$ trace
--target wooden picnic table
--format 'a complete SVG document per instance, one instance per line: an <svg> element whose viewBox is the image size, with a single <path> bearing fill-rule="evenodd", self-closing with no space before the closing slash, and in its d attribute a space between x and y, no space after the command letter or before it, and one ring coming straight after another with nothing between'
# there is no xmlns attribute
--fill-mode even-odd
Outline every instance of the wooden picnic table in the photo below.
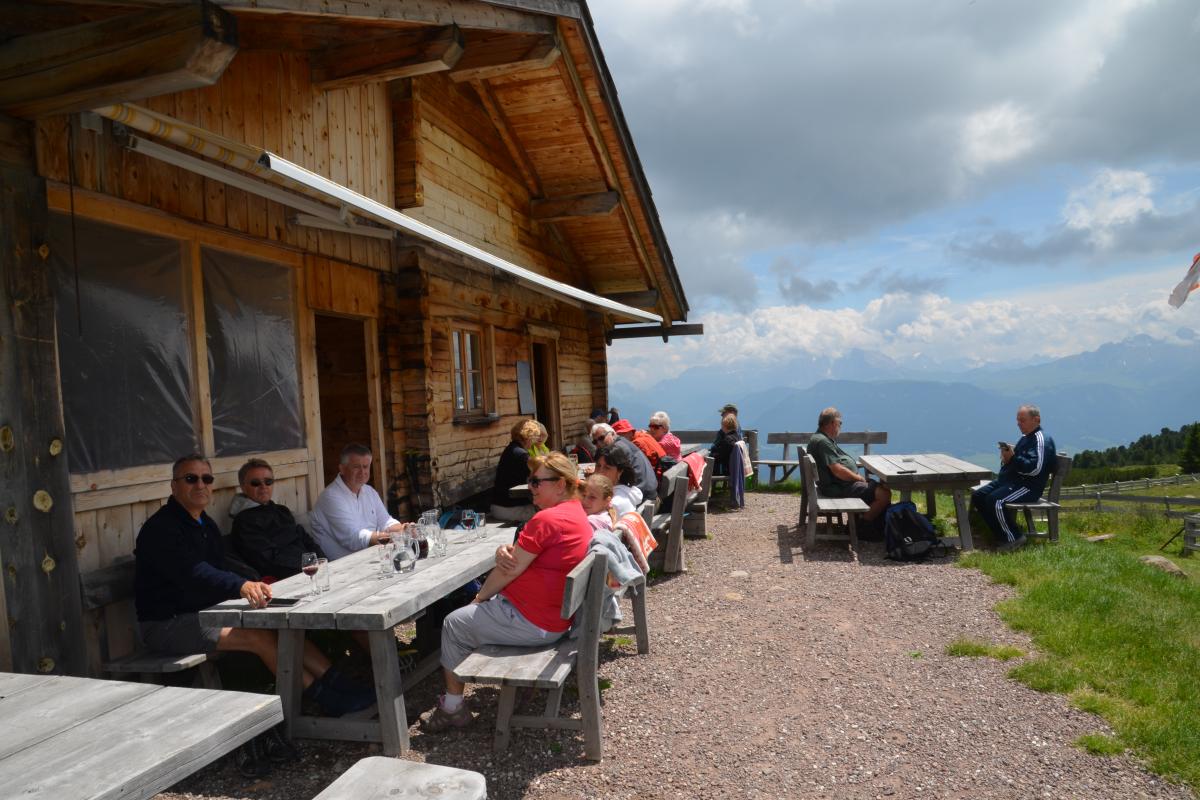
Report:
<svg viewBox="0 0 1200 800"><path fill-rule="evenodd" d="M890 489L900 491L902 500L909 500L913 491L926 491L928 513L932 516L936 514L935 494L937 490L950 490L953 495L960 537L946 537L947 543L957 543L965 552L974 548L969 520L969 508L966 493L981 481L992 479L992 471L945 454L914 454L910 455L863 455L858 462Z"/></svg>
<svg viewBox="0 0 1200 800"><path fill-rule="evenodd" d="M400 672L393 627L421 613L425 608L494 567L496 547L513 541L513 527L490 522L478 532L448 531L449 545L447 556L419 560L415 570L380 579L378 546L370 547L330 563L332 591L308 599L309 578L301 574L273 584L273 596L307 598L293 606L252 610L243 599L228 601L201 612L201 620L205 625L273 629L279 633L277 687L290 737L382 742L384 755L395 756L409 748L408 728L403 691L438 668L438 652L434 652L404 677ZM307 630L330 630L367 631L369 641L378 707L378 719L332 718L302 715L301 710L303 642Z"/></svg>
<svg viewBox="0 0 1200 800"><path fill-rule="evenodd" d="M150 798L283 720L280 698L270 695L58 676L0 673L0 796L70 800L86 798Z"/></svg>

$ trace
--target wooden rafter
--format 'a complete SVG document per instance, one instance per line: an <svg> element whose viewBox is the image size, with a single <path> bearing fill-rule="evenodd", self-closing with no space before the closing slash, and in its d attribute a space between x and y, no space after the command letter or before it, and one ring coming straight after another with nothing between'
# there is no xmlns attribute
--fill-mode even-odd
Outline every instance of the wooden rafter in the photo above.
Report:
<svg viewBox="0 0 1200 800"><path fill-rule="evenodd" d="M143 11L62 29L20 37L0 45L0 108L11 114L29 118L88 109L108 104L181 91L214 84L237 52L237 21L222 8L202 0L193 3Z"/></svg>
<svg viewBox="0 0 1200 800"><path fill-rule="evenodd" d="M542 196L542 186L528 154L513 133L508 119L490 87L482 80L470 82L496 129L505 147L521 174L522 179L531 196L536 198Z"/></svg>
<svg viewBox="0 0 1200 800"><path fill-rule="evenodd" d="M450 73L451 79L457 82L484 80L514 73L547 68L560 58L561 51L554 35L524 36L499 36L469 44L463 57Z"/></svg>
<svg viewBox="0 0 1200 800"><path fill-rule="evenodd" d="M566 196L532 200L531 205L531 218L541 221L551 221L610 215L619 206L620 196L616 190L598 193L578 194Z"/></svg>
<svg viewBox="0 0 1200 800"><path fill-rule="evenodd" d="M616 302L640 308L652 308L656 307L659 301L660 297L658 290L652 289L650 290L635 292L601 292L601 295Z"/></svg>
<svg viewBox="0 0 1200 800"><path fill-rule="evenodd" d="M367 41L355 41L334 46L311 56L312 85L327 90L362 83L398 79L451 69L458 63L464 52L464 43L461 31L456 25L434 28L418 28Z"/></svg>

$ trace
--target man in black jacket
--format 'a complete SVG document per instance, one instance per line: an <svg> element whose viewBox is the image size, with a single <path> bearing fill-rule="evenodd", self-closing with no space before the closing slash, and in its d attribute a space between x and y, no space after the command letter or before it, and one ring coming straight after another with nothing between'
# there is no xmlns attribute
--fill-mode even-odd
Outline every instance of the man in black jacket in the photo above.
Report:
<svg viewBox="0 0 1200 800"><path fill-rule="evenodd" d="M136 539L135 604L143 641L150 650L171 654L211 653L220 650L253 652L274 673L277 655L277 638L273 630L207 627L200 624L198 612L225 600L241 597L253 608L265 607L273 594L269 584L251 581L225 569L220 529L204 511L211 501L214 476L207 458L191 453L177 460L172 468L171 495L165 504L143 524ZM303 662L305 696L317 701L326 713L335 716L369 707L374 700L374 691L353 684L333 670L327 658L309 642L305 643Z"/></svg>
<svg viewBox="0 0 1200 800"><path fill-rule="evenodd" d="M237 478L242 492L234 497L229 513L232 518L232 542L239 555L262 575L281 580L299 573L301 568L301 555L306 552L322 553L304 528L296 523L292 513L287 507L273 502L274 475L271 465L263 459L251 458L239 470Z"/></svg>

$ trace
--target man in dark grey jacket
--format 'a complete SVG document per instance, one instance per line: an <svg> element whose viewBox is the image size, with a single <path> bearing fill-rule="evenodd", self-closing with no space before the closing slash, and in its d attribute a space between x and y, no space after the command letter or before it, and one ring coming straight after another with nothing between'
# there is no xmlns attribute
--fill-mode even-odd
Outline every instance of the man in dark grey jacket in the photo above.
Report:
<svg viewBox="0 0 1200 800"><path fill-rule="evenodd" d="M592 428L592 439L597 447L613 446L619 448L628 453L636 478L636 484L642 493L643 501L657 499L658 481L652 465L643 452L630 441L616 434L612 426L606 423L599 423Z"/></svg>

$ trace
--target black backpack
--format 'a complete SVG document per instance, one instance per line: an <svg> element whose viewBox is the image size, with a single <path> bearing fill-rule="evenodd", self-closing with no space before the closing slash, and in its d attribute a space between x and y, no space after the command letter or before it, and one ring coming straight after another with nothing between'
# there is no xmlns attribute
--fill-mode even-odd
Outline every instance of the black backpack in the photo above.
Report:
<svg viewBox="0 0 1200 800"><path fill-rule="evenodd" d="M885 547L888 558L899 561L921 561L932 555L940 557L946 555L946 546L942 543L930 521L923 515L918 512L916 506L911 502L904 501L891 505L885 513Z"/></svg>

